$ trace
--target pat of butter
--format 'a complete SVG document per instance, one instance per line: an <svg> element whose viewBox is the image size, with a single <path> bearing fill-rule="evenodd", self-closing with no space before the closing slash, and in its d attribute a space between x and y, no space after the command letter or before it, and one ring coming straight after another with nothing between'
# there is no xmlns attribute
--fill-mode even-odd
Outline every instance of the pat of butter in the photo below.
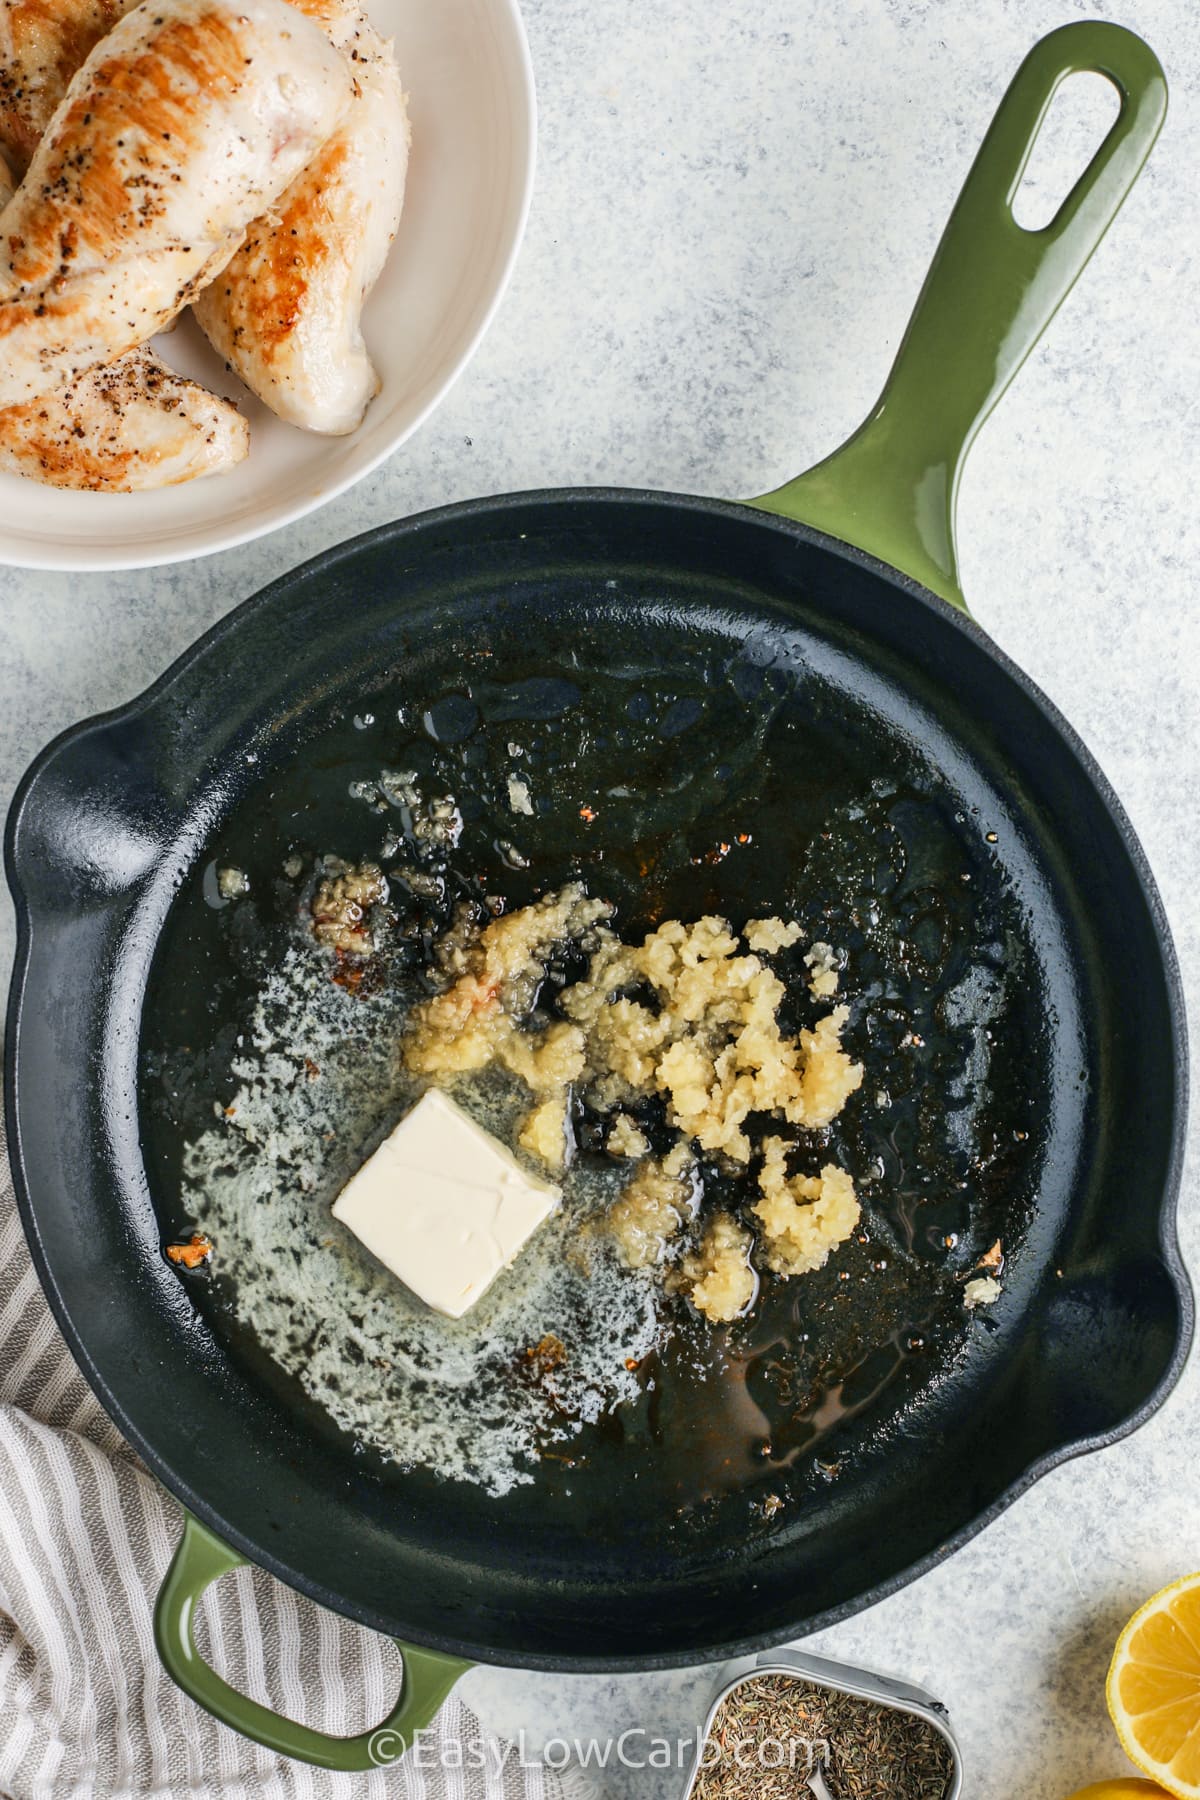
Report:
<svg viewBox="0 0 1200 1800"><path fill-rule="evenodd" d="M511 1262L561 1200L560 1188L525 1173L514 1157L440 1090L430 1089L341 1191L331 1210L385 1266L429 1306L453 1318L461 1317Z"/></svg>

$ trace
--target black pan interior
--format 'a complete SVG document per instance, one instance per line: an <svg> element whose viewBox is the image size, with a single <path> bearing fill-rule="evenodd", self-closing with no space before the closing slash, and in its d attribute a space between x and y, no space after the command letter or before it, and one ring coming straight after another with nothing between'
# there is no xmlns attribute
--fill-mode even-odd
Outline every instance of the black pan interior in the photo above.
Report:
<svg viewBox="0 0 1200 1800"><path fill-rule="evenodd" d="M482 504L381 533L300 572L233 617L147 699L53 751L13 812L12 869L30 904L15 1080L22 1166L46 1272L103 1394L173 1487L227 1534L315 1594L395 1633L515 1661L566 1660L578 1666L691 1658L847 1611L983 1519L1039 1461L1127 1428L1177 1369L1191 1312L1170 1229L1182 1083L1178 1002L1166 934L1127 823L1068 732L974 629L878 570L791 527L718 505L596 496ZM752 1325L706 1335L681 1312L678 1340L646 1369L644 1397L539 1465L536 1481L500 1499L366 1451L331 1424L235 1323L228 1276L182 1284L160 1246L191 1222L180 1204L180 1147L228 1096L234 1036L294 917L294 893L278 877L289 854L377 854L380 821L348 793L384 766L413 767L459 796L466 822L454 869L514 905L573 876L615 902L626 935L672 915L792 913L848 952L849 1042L867 1077L830 1136L863 1189L865 1231L816 1276L768 1287ZM520 823L521 869L501 845L517 836L504 802L505 745L516 731L531 748L540 813ZM1008 1253L1002 1300L968 1320L961 1284L996 1237ZM204 899L214 860L246 869L253 897L218 911ZM382 979L409 979L405 951Z"/></svg>

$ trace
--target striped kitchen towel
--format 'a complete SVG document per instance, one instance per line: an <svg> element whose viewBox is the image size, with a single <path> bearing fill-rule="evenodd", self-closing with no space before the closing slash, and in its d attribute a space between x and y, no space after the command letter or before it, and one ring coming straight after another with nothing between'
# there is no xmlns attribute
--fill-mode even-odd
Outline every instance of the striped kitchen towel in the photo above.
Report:
<svg viewBox="0 0 1200 1800"><path fill-rule="evenodd" d="M390 1769L359 1776L330 1774L275 1756L220 1725L181 1694L160 1668L152 1641L152 1604L180 1532L180 1510L122 1439L82 1378L50 1314L33 1270L16 1210L4 1141L0 1132L0 1794L15 1800L338 1800L410 1796L438 1800L567 1800L594 1792L582 1774L524 1766L494 1742L485 1746L478 1720L453 1696L443 1708L417 1768L412 1756ZM316 1606L261 1572L242 1568L209 1593L201 1648L228 1681L275 1709L331 1732L358 1732L386 1714L399 1686L399 1658L390 1642Z"/></svg>

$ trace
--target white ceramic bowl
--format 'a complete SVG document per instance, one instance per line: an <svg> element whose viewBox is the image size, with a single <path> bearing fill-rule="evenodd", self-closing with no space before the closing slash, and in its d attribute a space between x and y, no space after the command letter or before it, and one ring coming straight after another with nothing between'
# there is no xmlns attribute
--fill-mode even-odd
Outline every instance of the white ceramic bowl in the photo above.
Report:
<svg viewBox="0 0 1200 1800"><path fill-rule="evenodd" d="M533 179L536 121L532 68L516 0L367 0L371 21L394 41L410 106L413 136L405 207L397 239L365 314L365 336L383 384L358 431L345 438L319 437L282 424L225 371L189 316L159 346L168 362L238 400L251 426L250 456L230 473L143 496L63 492L10 475L0 476L0 563L49 569L110 570L167 564L226 549L273 531L313 510L374 469L421 425L468 362L491 320L507 285L526 223Z"/></svg>

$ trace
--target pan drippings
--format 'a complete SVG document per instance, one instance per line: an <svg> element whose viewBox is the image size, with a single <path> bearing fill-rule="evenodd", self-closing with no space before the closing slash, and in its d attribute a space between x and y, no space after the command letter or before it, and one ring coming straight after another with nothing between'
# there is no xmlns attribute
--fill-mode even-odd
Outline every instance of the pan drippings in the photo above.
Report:
<svg viewBox="0 0 1200 1800"><path fill-rule="evenodd" d="M735 1500L765 1530L872 1453L994 1322L963 1308L964 1285L996 1239L1014 1256L1035 1194L1040 1144L1031 1099L1040 1047L1036 974L1027 967L1019 908L999 882L990 820L969 815L908 744L897 744L801 670L756 667L744 651L683 643L677 667L497 669L491 657L422 692L371 691L224 825L213 863L246 870L250 891L219 909L205 902L200 869L178 903L160 949L143 1057L148 1140L158 1156L164 1237L198 1224L216 1243L212 1276L189 1285L210 1324L324 1431L343 1431L382 1478L468 1482L553 1520L566 1503L617 1529L624 1494L687 1519ZM395 1048L413 1004L429 991L429 963L463 905L517 907L571 879L612 904L627 943L666 918L782 916L840 951L846 1049L866 1072L834 1123L805 1137L803 1168L846 1167L863 1204L861 1225L827 1267L790 1283L765 1270L753 1316L714 1328L644 1272L623 1267L592 1223L609 1209L623 1174L584 1126L561 1213L464 1321L436 1319L327 1228L331 1199L415 1096ZM304 908L324 857L385 872L390 920L361 980L331 980L330 952L304 931ZM530 1093L496 1071L467 1080L454 1096L510 1142ZM809 968L796 956L780 1021L793 1032L810 1019ZM708 1206L737 1212L736 1177L715 1159L700 1168ZM663 1121L651 1105L631 1108L629 1130L653 1138Z"/></svg>

